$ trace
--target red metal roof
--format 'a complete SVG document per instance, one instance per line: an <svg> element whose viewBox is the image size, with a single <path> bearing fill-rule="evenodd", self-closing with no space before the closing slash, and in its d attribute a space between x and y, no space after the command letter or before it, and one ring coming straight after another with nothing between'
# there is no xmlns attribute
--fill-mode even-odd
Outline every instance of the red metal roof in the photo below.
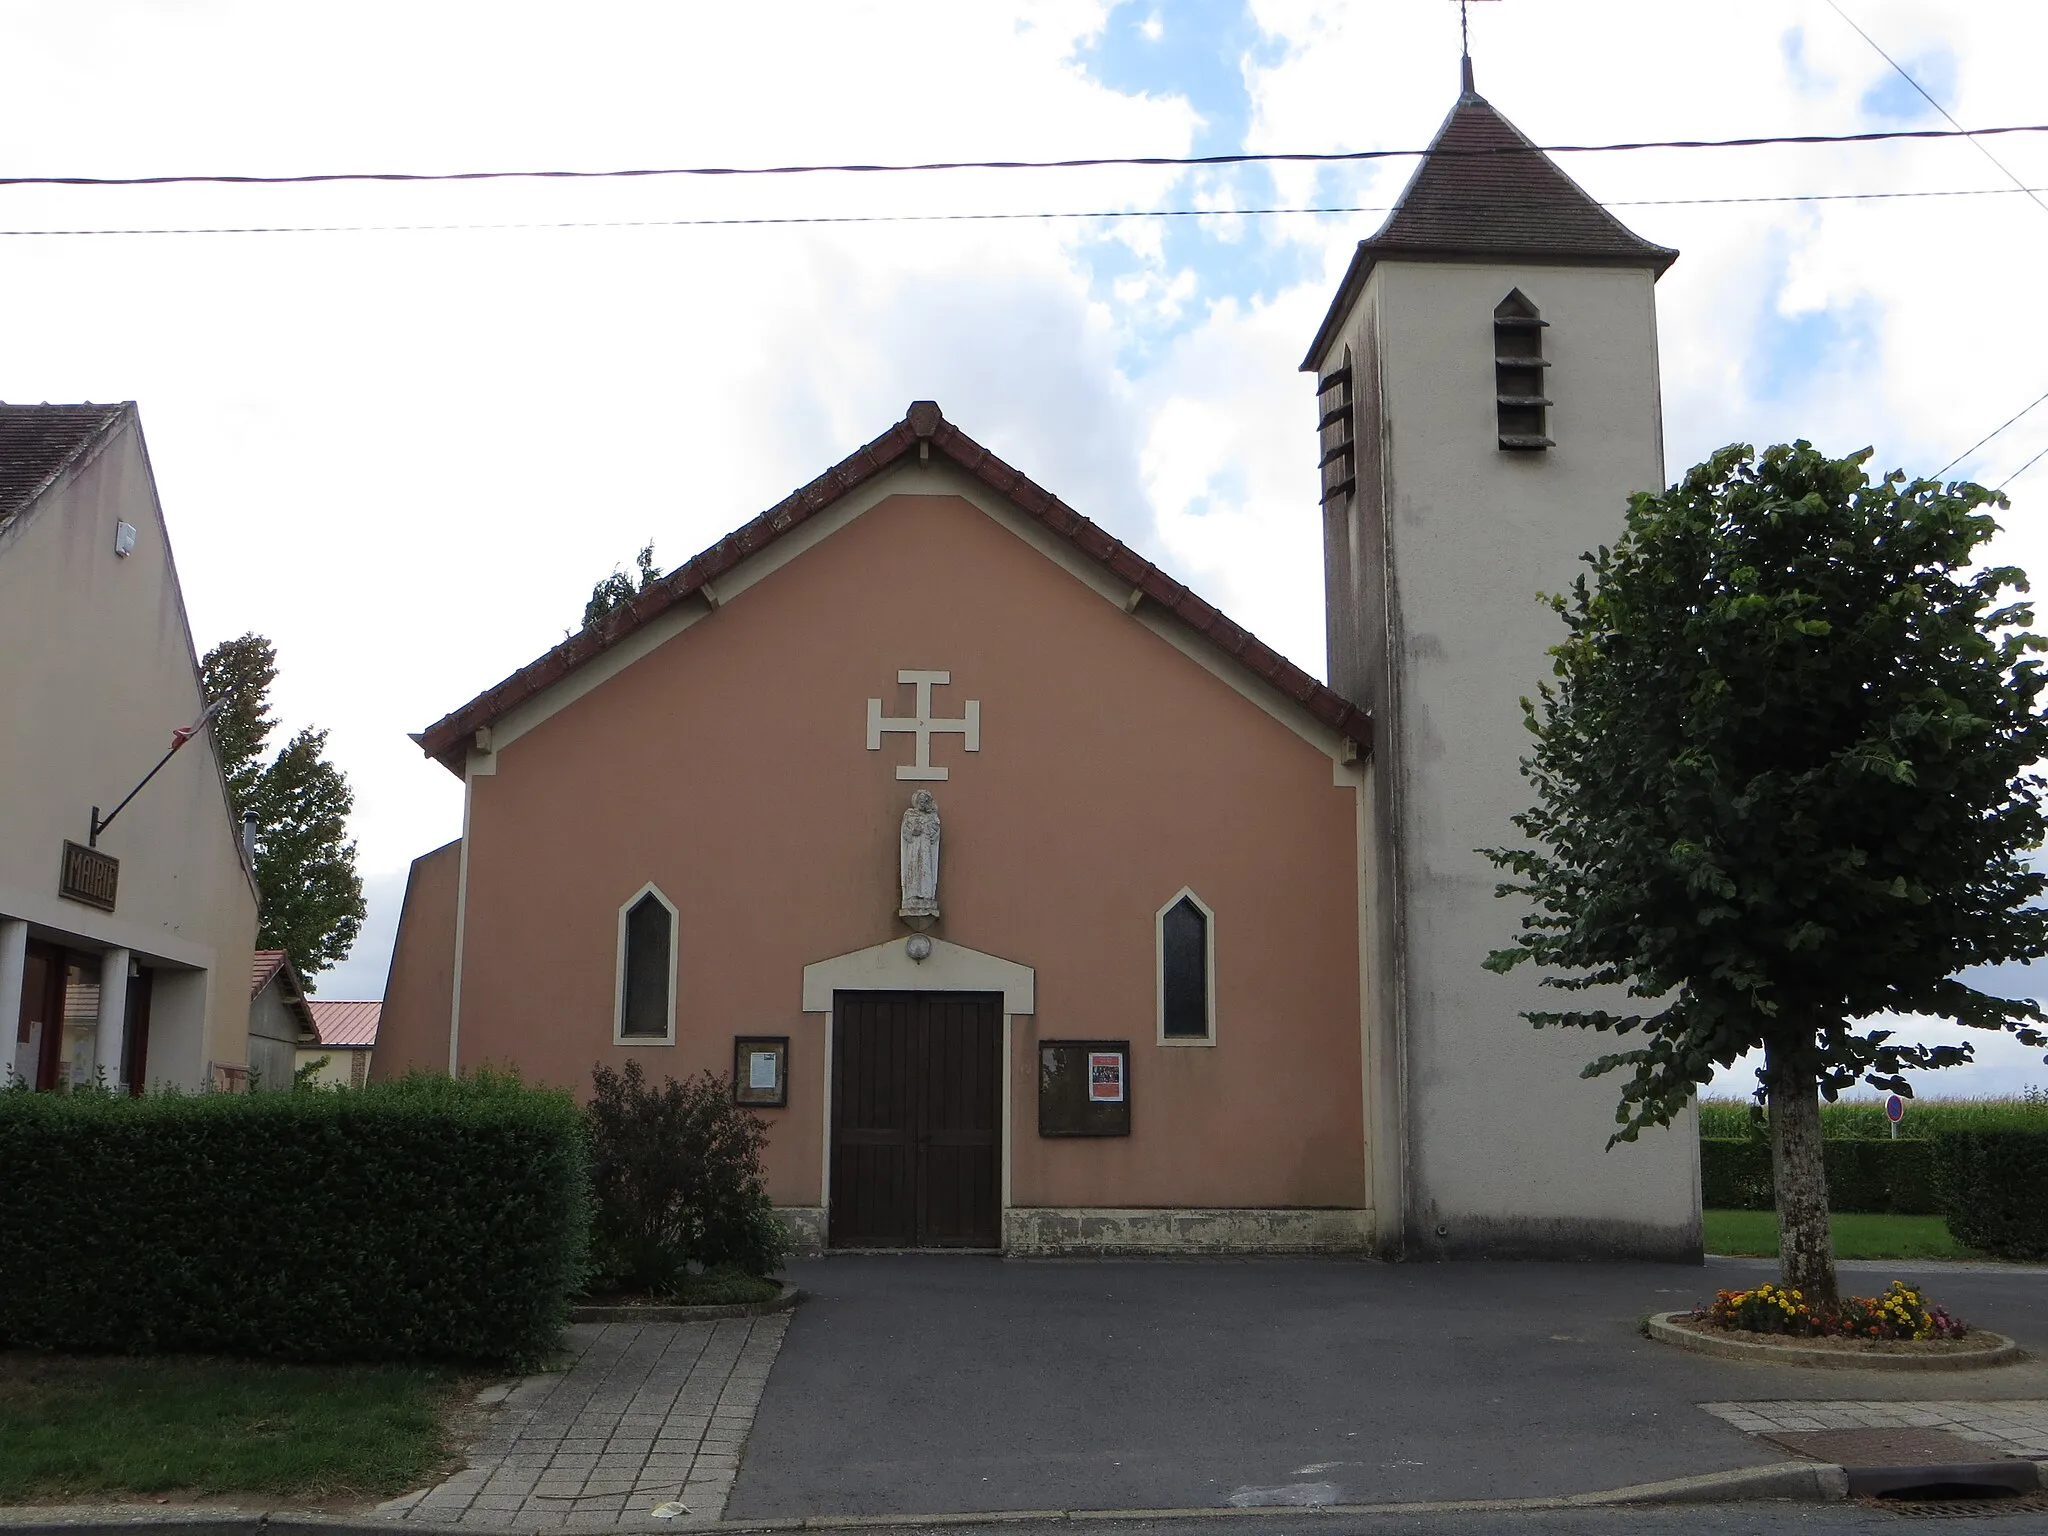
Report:
<svg viewBox="0 0 2048 1536"><path fill-rule="evenodd" d="M364 1048L374 1046L382 1007L381 1001L355 1001L308 999L321 1047Z"/></svg>
<svg viewBox="0 0 2048 1536"><path fill-rule="evenodd" d="M995 491L1160 608L1167 610L1335 732L1370 750L1370 713L1333 691L944 419L936 402L916 401L901 421L805 486L653 584L591 627L571 636L528 665L434 724L416 738L424 751L460 777L473 733L549 687L921 447L948 460Z"/></svg>

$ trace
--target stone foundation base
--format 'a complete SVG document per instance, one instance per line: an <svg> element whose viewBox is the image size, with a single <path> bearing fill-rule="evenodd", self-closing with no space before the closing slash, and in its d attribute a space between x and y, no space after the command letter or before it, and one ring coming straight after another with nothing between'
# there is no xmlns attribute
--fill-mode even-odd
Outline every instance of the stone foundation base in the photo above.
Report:
<svg viewBox="0 0 2048 1536"><path fill-rule="evenodd" d="M1371 1250L1375 1213L1369 1209L1234 1208L1115 1209L1111 1208L1013 1208L1004 1213L1004 1252L1019 1257L1145 1255L1276 1255L1361 1254Z"/></svg>
<svg viewBox="0 0 2048 1536"><path fill-rule="evenodd" d="M816 1257L824 1252L827 1230L827 1213L825 1207L775 1207L774 1215L792 1239L794 1257Z"/></svg>

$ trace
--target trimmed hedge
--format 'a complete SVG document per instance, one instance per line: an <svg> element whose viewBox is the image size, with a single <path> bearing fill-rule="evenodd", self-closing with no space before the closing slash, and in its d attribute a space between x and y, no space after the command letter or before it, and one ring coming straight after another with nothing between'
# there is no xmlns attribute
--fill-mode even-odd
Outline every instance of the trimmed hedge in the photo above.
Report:
<svg viewBox="0 0 2048 1536"><path fill-rule="evenodd" d="M1702 1136L1700 1140L1701 1198L1704 1209L1762 1210L1774 1208L1774 1198L1771 1149L1767 1141Z"/></svg>
<svg viewBox="0 0 2048 1536"><path fill-rule="evenodd" d="M1927 1097L1907 1099L1899 1139L1929 1139L1944 1130L2015 1129L2048 1131L2048 1092L2029 1088L2016 1097L1990 1098ZM1891 1127L1880 1098L1854 1098L1820 1104L1823 1139L1830 1141L1841 1139L1891 1140ZM1768 1139L1767 1121L1755 1115L1751 1099L1725 1097L1700 1099L1698 1110L1700 1133L1705 1138Z"/></svg>
<svg viewBox="0 0 2048 1536"><path fill-rule="evenodd" d="M423 1075L353 1091L129 1097L0 1093L0 1346L131 1353L198 1352L311 1360L408 1358L530 1363L555 1346L584 1277L589 1219L588 1148L582 1118L570 1095L487 1075L460 1081Z"/></svg>
<svg viewBox="0 0 2048 1536"><path fill-rule="evenodd" d="M1923 1140L1826 1139L1822 1142L1831 1211L1935 1215L1940 1209L1934 1186L1934 1142ZM1701 1137L1702 1204L1705 1208L1766 1210L1775 1208L1771 1150L1769 1140Z"/></svg>
<svg viewBox="0 0 2048 1536"><path fill-rule="evenodd" d="M2048 1260L2048 1132L2013 1130L1945 1131L1935 1137L1935 1181L1941 1211L1954 1238L2003 1258L2019 1260Z"/></svg>

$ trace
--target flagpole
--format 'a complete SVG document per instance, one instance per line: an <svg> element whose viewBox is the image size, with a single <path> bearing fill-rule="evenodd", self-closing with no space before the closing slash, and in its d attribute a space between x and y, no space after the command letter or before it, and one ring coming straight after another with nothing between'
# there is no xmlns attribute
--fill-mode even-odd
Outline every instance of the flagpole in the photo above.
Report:
<svg viewBox="0 0 2048 1536"><path fill-rule="evenodd" d="M103 820L96 805L92 807L88 846L96 849L98 837L183 746L218 713L225 699L219 698L209 703L197 722L192 727L175 732L172 746L158 762Z"/></svg>

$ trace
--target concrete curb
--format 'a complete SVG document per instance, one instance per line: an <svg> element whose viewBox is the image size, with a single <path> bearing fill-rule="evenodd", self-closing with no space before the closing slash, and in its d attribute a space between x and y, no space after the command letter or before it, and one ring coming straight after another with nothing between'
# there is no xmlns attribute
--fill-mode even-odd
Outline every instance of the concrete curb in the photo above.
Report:
<svg viewBox="0 0 2048 1536"><path fill-rule="evenodd" d="M1792 1344L1755 1343L1705 1334L1677 1325L1685 1313L1665 1312L1651 1315L1645 1326L1649 1337L1695 1353L1753 1362L1810 1367L1906 1372L1964 1370L2013 1363L2024 1356L2013 1338L1979 1329L1991 1343L1974 1351L1915 1354L1862 1353Z"/></svg>
<svg viewBox="0 0 2048 1536"><path fill-rule="evenodd" d="M686 1323L761 1316L792 1310L802 1294L798 1287L781 1281L779 1296L762 1302L696 1306L682 1305L583 1305L572 1308L571 1323Z"/></svg>
<svg viewBox="0 0 2048 1536"><path fill-rule="evenodd" d="M1763 1465L1578 1494L1545 1497L1301 1506L1020 1510L918 1514L819 1516L706 1523L623 1518L614 1530L636 1532L714 1531L720 1536L801 1531L920 1529L1037 1523L1100 1524L1172 1521L1240 1521L1292 1516L1374 1516L1555 1510L1626 1505L1729 1503L1765 1499L1812 1503L1845 1501L1849 1495L1850 1475L1840 1466L1800 1461ZM287 1513L244 1513L124 1506L66 1509L44 1507L0 1513L0 1530L11 1536L130 1536L138 1530L171 1528L182 1536L388 1536L403 1530L423 1536L439 1531L455 1536L475 1528L387 1518ZM518 1536L518 1527L504 1527L500 1536Z"/></svg>
<svg viewBox="0 0 2048 1536"><path fill-rule="evenodd" d="M2048 1275L2048 1266L2030 1261L1930 1259L1878 1259L1862 1260L1838 1258L1835 1263L1838 1272L1881 1273L1896 1277L1902 1272L1936 1274ZM1780 1259L1759 1255L1710 1253L1703 1255L1707 1261L1765 1269L1775 1273L1780 1269Z"/></svg>

